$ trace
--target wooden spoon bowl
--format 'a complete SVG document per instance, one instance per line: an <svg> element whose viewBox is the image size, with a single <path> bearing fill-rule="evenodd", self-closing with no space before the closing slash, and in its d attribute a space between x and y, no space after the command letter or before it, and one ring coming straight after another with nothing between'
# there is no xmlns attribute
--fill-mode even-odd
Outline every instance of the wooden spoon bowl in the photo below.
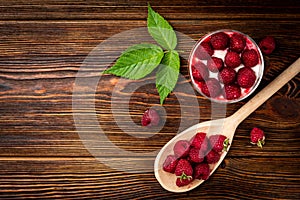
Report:
<svg viewBox="0 0 300 200"><path fill-rule="evenodd" d="M231 128L231 126L234 126L233 122L230 117L228 118L222 119L203 122L195 125L189 128L177 135L166 144L161 150L157 156L157 159L155 163L155 173L156 177L159 182L163 182L163 187L167 190L173 192L184 192L193 189L205 181L196 179L188 185L183 187L177 187L175 183L176 181L176 175L163 171L163 163L167 156L173 154L173 148L176 142L180 140L189 140L198 132L203 132L207 133L208 138L210 135L219 134L222 130ZM212 168L211 174L216 170L215 166L219 166L222 161L228 152L222 152L220 159L217 163L209 165L211 170ZM231 144L234 132L234 131L229 132L221 133L228 138L230 138L229 143ZM231 145L227 149L229 150Z"/></svg>
<svg viewBox="0 0 300 200"><path fill-rule="evenodd" d="M176 142L180 140L189 140L198 132L206 132L208 137L215 134L220 134L224 135L228 138L231 145L229 146L228 150L232 144L235 131L238 125L247 117L276 92L284 85L295 76L300 72L300 58L299 58L288 68L266 87L236 112L232 115L226 118L222 119L215 120L203 122L195 125L185 130L177 135L166 144L160 151L157 156L155 160L154 166L154 170L156 178L163 188L169 191L174 192L185 192L193 189L205 181L196 179L188 185L179 188L176 184L176 175L163 171L163 164L165 160L168 155L173 155L173 148ZM222 153L220 158L218 162L213 165L210 165L211 172L210 175L214 172L221 163L229 151Z"/></svg>

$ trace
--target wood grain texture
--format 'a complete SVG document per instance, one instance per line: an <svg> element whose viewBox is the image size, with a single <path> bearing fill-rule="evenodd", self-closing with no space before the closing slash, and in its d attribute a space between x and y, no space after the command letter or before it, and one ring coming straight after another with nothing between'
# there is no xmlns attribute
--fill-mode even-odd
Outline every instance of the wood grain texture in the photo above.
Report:
<svg viewBox="0 0 300 200"><path fill-rule="evenodd" d="M121 198L126 199L130 198L139 199L149 198L153 199L188 198L201 198L210 199L223 198L225 190L227 199L234 199L238 198L247 199L252 199L257 197L257 192L266 199L289 198L294 199L298 197L297 190L300 186L296 183L299 178L299 174L294 174L290 172L298 169L299 157L292 161L286 158L278 158L274 159L266 158L226 158L226 168L221 168L206 182L198 188L189 192L180 195L163 191L160 186L156 181L152 173L134 174L111 170L91 158L85 159L72 159L58 160L49 158L44 160L29 159L27 160L8 160L1 167L1 176L3 177L0 181L2 187L1 198L14 197L31 197L53 198L66 197L74 199L87 198ZM231 191L226 191L226 185L231 185ZM261 164L265 166L258 173L257 168L261 168ZM237 182L241 184L235 184L230 182ZM18 169L18 173L14 172ZM273 188L270 192L269 188Z"/></svg>
<svg viewBox="0 0 300 200"><path fill-rule="evenodd" d="M1 0L0 6L0 199L25 199L29 198L52 199L234 199L300 199L299 173L300 145L299 74L245 120L238 128L231 148L223 164L206 183L188 193L180 194L170 193L162 189L151 171L155 156L149 153L157 151L179 131L198 122L211 119L213 105L218 107L199 95L195 96L182 91L190 84L186 58L182 58L181 72L182 76L176 87L176 92L170 95L163 106L166 114L165 123L159 133L152 135L156 130L139 128L129 126L131 119L138 127L143 112L149 107L159 105L159 97L155 88L153 74L142 80L122 83L120 90L113 91L116 84L120 82L119 78L111 75L102 76L94 92L84 87L78 89L84 92L81 114L87 119L94 110L98 121L109 141L97 141L97 137L92 137L86 140L79 135L74 120L72 103L77 74L87 56L95 47L118 33L146 26L147 1L105 1L29 0ZM153 8L169 20L175 30L185 34L195 40L207 33L218 29L229 28L244 32L257 41L266 35L273 35L277 42L277 47L273 54L265 57L265 69L263 79L257 91L264 87L300 56L300 23L299 4L295 1L225 1L150 1ZM249 131L255 126L261 127L266 133L266 144L262 150L249 144ZM93 80L108 66L104 59L97 63L98 69L86 68L87 80ZM131 160L150 164L147 172L139 172L127 162ZM112 102L128 105L130 118L126 118L126 112L122 110L112 114ZM140 155L135 157L115 155L112 144L119 148ZM231 115L248 100L226 106L226 116ZM117 58L119 50L126 47L126 42L121 42L116 46L106 50ZM90 142L96 144L95 150L101 153L97 160L85 145ZM98 129L87 120L83 126L93 134ZM104 162L123 163L123 169L113 169ZM122 119L122 125L128 125L125 133L116 122L115 117ZM183 42L184 53L187 57L190 47ZM133 92L129 90L135 84L143 85ZM95 110L91 109L89 102L93 101L95 96ZM214 116L223 117L225 113L217 112ZM200 111L200 117L193 114L196 109ZM138 138L131 135L137 134L147 138ZM130 96L129 104L125 99ZM141 32L137 37L146 33Z"/></svg>
<svg viewBox="0 0 300 200"><path fill-rule="evenodd" d="M53 19L59 20L64 19L86 19L103 19L107 20L124 19L144 19L147 15L147 3L149 2L156 10L167 18L186 19L201 19L205 20L210 19L247 19L251 18L254 19L268 18L266 19L279 18L293 20L297 20L298 8L297 2L293 1L294 0L285 1L286 5L283 10L281 1L267 1L261 2L253 0L254 1L248 1L246 4L241 1L221 1L217 0L211 1L195 1L195 0L186 2L180 1L167 2L162 0L158 1L130 1L130 5L127 1L76 1L72 2L68 1L59 1L55 0L51 1L15 1L3 0L0 5L0 11L4 14L3 18L8 20L17 19L27 20L40 19L46 20ZM266 16L265 9L269 9Z"/></svg>

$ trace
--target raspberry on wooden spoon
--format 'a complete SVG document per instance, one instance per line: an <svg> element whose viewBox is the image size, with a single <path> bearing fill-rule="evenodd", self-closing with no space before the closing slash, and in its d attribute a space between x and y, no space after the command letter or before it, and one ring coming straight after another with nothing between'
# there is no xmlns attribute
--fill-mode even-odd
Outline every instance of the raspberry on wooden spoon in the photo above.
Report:
<svg viewBox="0 0 300 200"><path fill-rule="evenodd" d="M197 165L196 164L194 171L194 175L195 179L207 180L209 178L210 172L209 165L206 163L201 163Z"/></svg>
<svg viewBox="0 0 300 200"><path fill-rule="evenodd" d="M191 149L189 153L189 157L190 161L192 161L194 163L200 163L204 160L204 156L205 157L203 152L201 151L202 150L194 147L192 148Z"/></svg>
<svg viewBox="0 0 300 200"><path fill-rule="evenodd" d="M216 152L213 150L212 150L205 156L207 157L205 157L208 164L213 164L218 162L220 158L220 154Z"/></svg>
<svg viewBox="0 0 300 200"><path fill-rule="evenodd" d="M198 132L191 140L191 146L195 147L196 148L203 150L201 151L206 151L208 148L208 139L206 133L202 132Z"/></svg>
<svg viewBox="0 0 300 200"><path fill-rule="evenodd" d="M177 176L176 185L180 187L183 186L187 185L191 182L193 181L193 169L190 163L185 159L180 159L178 162L178 163L175 170L175 175Z"/></svg>
<svg viewBox="0 0 300 200"><path fill-rule="evenodd" d="M189 154L190 148L190 143L186 140L180 140L176 142L173 148L174 154L179 158L185 157Z"/></svg>
<svg viewBox="0 0 300 200"><path fill-rule="evenodd" d="M227 150L228 148L230 144L229 145L229 140L226 136L219 134L215 134L217 135L212 135L209 137L209 141L211 145L213 150L216 152L228 151Z"/></svg>
<svg viewBox="0 0 300 200"><path fill-rule="evenodd" d="M174 173L178 162L177 158L173 155L168 155L166 159L163 164L163 170L167 172Z"/></svg>

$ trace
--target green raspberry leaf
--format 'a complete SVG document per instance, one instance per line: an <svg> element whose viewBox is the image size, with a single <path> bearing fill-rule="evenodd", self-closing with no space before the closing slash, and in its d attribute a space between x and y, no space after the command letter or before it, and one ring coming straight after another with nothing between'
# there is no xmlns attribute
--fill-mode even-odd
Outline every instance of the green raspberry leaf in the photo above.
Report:
<svg viewBox="0 0 300 200"><path fill-rule="evenodd" d="M160 63L164 55L163 50L159 46L152 44L139 44L132 46L125 50L118 59L114 65L110 68L104 71L103 74L113 74L122 77L135 80L140 79L151 73Z"/></svg>
<svg viewBox="0 0 300 200"><path fill-rule="evenodd" d="M179 53L174 50L166 53L163 58L158 70L156 74L156 87L160 96L160 104L164 104L163 103L165 99L173 90L177 82L179 73L180 63Z"/></svg>
<svg viewBox="0 0 300 200"><path fill-rule="evenodd" d="M148 31L151 36L164 48L168 50L173 50L176 48L177 44L177 38L175 33L172 27L161 15L156 12L151 8L150 4L148 4L148 16L147 21Z"/></svg>

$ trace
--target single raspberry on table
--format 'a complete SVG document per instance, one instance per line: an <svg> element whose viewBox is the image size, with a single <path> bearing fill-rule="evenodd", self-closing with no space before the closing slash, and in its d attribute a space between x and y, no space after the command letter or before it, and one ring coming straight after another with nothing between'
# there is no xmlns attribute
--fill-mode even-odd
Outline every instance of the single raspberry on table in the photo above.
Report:
<svg viewBox="0 0 300 200"><path fill-rule="evenodd" d="M204 158L205 157L203 152L199 149L194 147L192 147L189 152L189 160L194 163L199 163L203 162Z"/></svg>
<svg viewBox="0 0 300 200"><path fill-rule="evenodd" d="M224 64L222 59L220 58L215 57L211 57L211 59L208 59L207 64L207 68L212 72L218 72L223 68Z"/></svg>
<svg viewBox="0 0 300 200"><path fill-rule="evenodd" d="M211 37L210 41L213 48L213 49L218 50L223 50L227 48L228 47L229 37L226 33L222 32L218 32L218 33L213 34Z"/></svg>
<svg viewBox="0 0 300 200"><path fill-rule="evenodd" d="M223 93L224 98L228 100L232 100L240 98L241 94L241 90L240 86L239 86L235 84L227 84L229 85L225 85L223 89L224 95Z"/></svg>
<svg viewBox="0 0 300 200"><path fill-rule="evenodd" d="M156 126L158 125L160 121L160 117L156 110L151 108L147 110L146 110L143 115L141 121L142 126Z"/></svg>
<svg viewBox="0 0 300 200"><path fill-rule="evenodd" d="M195 53L194 53L197 58L202 59L207 59L211 57L209 56L212 56L214 52L214 50L212 48L211 44L208 42L202 42L199 46L195 51Z"/></svg>
<svg viewBox="0 0 300 200"><path fill-rule="evenodd" d="M262 148L262 147L265 143L265 135L263 130L259 128L255 127L251 130L250 134L251 144L255 144L259 147Z"/></svg>
<svg viewBox="0 0 300 200"><path fill-rule="evenodd" d="M190 163L190 162L185 159L180 159L177 164L175 171L175 175L177 176L176 185L180 187L189 184L193 179L193 169Z"/></svg>
<svg viewBox="0 0 300 200"><path fill-rule="evenodd" d="M249 50L246 50L243 52L241 58L242 56L242 61L244 65L244 66L248 67L252 67L256 66L259 62L259 59L257 51L253 49Z"/></svg>
<svg viewBox="0 0 300 200"><path fill-rule="evenodd" d="M189 154L190 147L190 143L186 140L180 140L176 142L173 148L174 153L176 157L180 158L185 157Z"/></svg>
<svg viewBox="0 0 300 200"><path fill-rule="evenodd" d="M205 81L205 83L201 85L201 92L208 97L210 97L214 98L218 96L219 96L219 95L221 91L221 86L218 80L214 78L209 78L209 79Z"/></svg>
<svg viewBox="0 0 300 200"><path fill-rule="evenodd" d="M213 150L216 152L228 151L227 150L230 144L229 143L229 138L226 137L226 136L219 134L215 134L217 135L211 135L209 138L210 145L211 145Z"/></svg>
<svg viewBox="0 0 300 200"><path fill-rule="evenodd" d="M220 82L226 85L227 84L233 83L235 81L236 77L236 71L234 69L227 67L223 68L218 75L218 78Z"/></svg>
<svg viewBox="0 0 300 200"><path fill-rule="evenodd" d="M234 68L238 67L241 63L241 59L239 54L233 51L229 51L225 56L225 60L224 61L226 65L227 66L233 68Z"/></svg>
<svg viewBox="0 0 300 200"><path fill-rule="evenodd" d="M202 152L206 152L209 146L208 139L206 135L206 133L202 132L198 132L191 140L190 142L192 147L194 147L201 150Z"/></svg>
<svg viewBox="0 0 300 200"><path fill-rule="evenodd" d="M219 161L220 157L220 154L216 152L213 150L212 150L205 156L207 157L205 157L208 164L213 164Z"/></svg>
<svg viewBox="0 0 300 200"><path fill-rule="evenodd" d="M243 88L249 88L253 86L256 80L256 76L254 71L250 68L248 67L244 67L240 69L239 70L237 73L237 81L239 86Z"/></svg>
<svg viewBox="0 0 300 200"><path fill-rule="evenodd" d="M206 80L209 76L209 72L205 64L199 61L200 62L196 62L192 67L192 75L194 79L198 81L202 81Z"/></svg>
<svg viewBox="0 0 300 200"><path fill-rule="evenodd" d="M175 169L177 165L178 161L176 157L177 156L172 155L168 155L166 159L163 164L163 170L167 172L174 173L175 171Z"/></svg>
<svg viewBox="0 0 300 200"><path fill-rule="evenodd" d="M230 50L234 51L238 53L242 52L246 45L246 40L244 36L238 33L235 33L231 36L230 41Z"/></svg>
<svg viewBox="0 0 300 200"><path fill-rule="evenodd" d="M209 178L210 172L209 165L206 163L201 163L197 165L196 165L194 169L194 178L196 179L207 180Z"/></svg>
<svg viewBox="0 0 300 200"><path fill-rule="evenodd" d="M263 54L268 55L270 54L275 50L276 44L274 37L270 36L268 36L264 37L259 43L259 46Z"/></svg>

